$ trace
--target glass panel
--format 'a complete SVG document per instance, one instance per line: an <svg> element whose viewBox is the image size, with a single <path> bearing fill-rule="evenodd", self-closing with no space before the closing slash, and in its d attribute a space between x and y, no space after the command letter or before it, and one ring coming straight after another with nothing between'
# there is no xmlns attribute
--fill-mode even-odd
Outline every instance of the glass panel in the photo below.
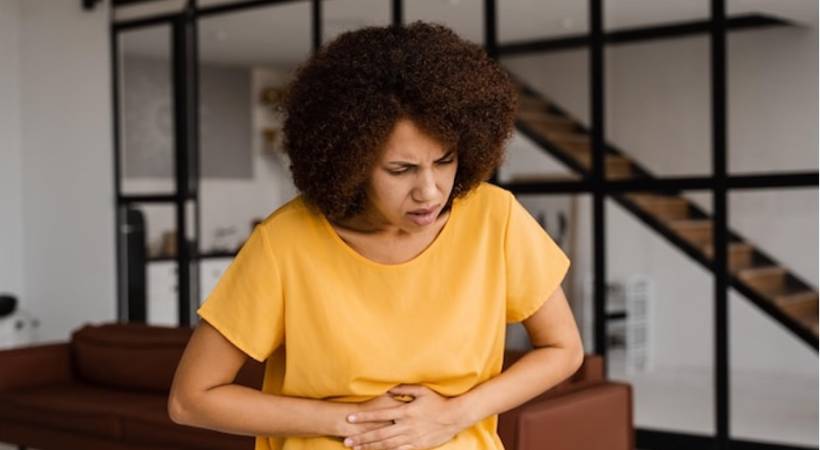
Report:
<svg viewBox="0 0 820 450"><path fill-rule="evenodd" d="M322 4L322 36L323 44L331 41L343 32L357 29L368 26L385 26L390 24L392 20L392 2L388 0L324 0ZM406 5L411 2L405 2Z"/></svg>
<svg viewBox="0 0 820 450"><path fill-rule="evenodd" d="M634 405L634 423L637 428L688 433L707 436L713 435L715 423L713 369L714 340L713 317L713 276L702 265L683 251L676 241L684 241L681 245L702 248L710 239L710 221L698 216L683 197L644 194L634 194L606 201L606 221L608 309L611 318L608 322L609 377L632 384ZM636 210L651 218L648 223L639 219ZM662 233L648 226L649 222L657 224Z"/></svg>
<svg viewBox="0 0 820 450"><path fill-rule="evenodd" d="M812 448L818 447L818 375L817 352L799 338L795 333L775 319L738 290L730 290L730 432L732 438ZM730 253L730 260L734 260L738 279L767 301L774 302L790 319L791 325L809 330L816 338L818 314L817 292L818 280L818 191L814 188L770 191L737 191L730 194L729 205L731 230L746 243L743 248Z"/></svg>
<svg viewBox="0 0 820 450"><path fill-rule="evenodd" d="M589 2L572 0L555 0L541 3L513 0L497 0L498 26L498 42L504 44L510 44L518 42L548 38L553 39L574 37L588 33L589 29L588 8Z"/></svg>
<svg viewBox="0 0 820 450"><path fill-rule="evenodd" d="M750 2L739 0L728 0L727 7L733 15L747 15L751 13L788 21L789 25L755 28L729 33L727 37L728 121L728 168L731 174L818 171L818 110L817 106L818 90L818 2Z"/></svg>
<svg viewBox="0 0 820 450"><path fill-rule="evenodd" d="M416 20L439 23L449 27L462 38L478 44L484 44L484 21L483 17L484 5L483 0L451 0L447 1L435 0L416 0L410 1L404 0L404 22L408 24Z"/></svg>
<svg viewBox="0 0 820 450"><path fill-rule="evenodd" d="M605 0L604 5L604 31L619 31L627 29L673 25L678 25L691 22L702 22L710 19L710 5L709 0L692 0L672 2L659 2L651 0Z"/></svg>
<svg viewBox="0 0 820 450"><path fill-rule="evenodd" d="M147 17L161 15L177 13L185 9L186 0L153 0L146 2L135 2L131 4L116 6L113 11L115 20L120 21Z"/></svg>
<svg viewBox="0 0 820 450"><path fill-rule="evenodd" d="M594 342L592 335L592 311L588 293L583 286L585 279L591 271L591 259L589 251L590 229L587 213L591 199L591 195L537 194L522 194L517 196L518 200L542 226L549 235L563 250L572 263L562 283L562 287L569 303L588 352L593 352ZM507 325L506 349L527 350L532 348L525 328L519 323Z"/></svg>
<svg viewBox="0 0 820 450"><path fill-rule="evenodd" d="M200 250L204 257L232 257L251 231L254 223L261 220L296 194L289 170L289 160L282 150L281 129L283 118L274 108L296 65L306 59L311 53L310 21L311 17L309 1L289 4L260 7L202 18L200 22L200 130L201 156L200 209L201 219Z"/></svg>
<svg viewBox="0 0 820 450"><path fill-rule="evenodd" d="M711 111L710 46L709 35L704 33L682 37L644 40L606 45L605 50L605 75L606 141L611 148L607 163L609 178L657 177L666 176L707 176L712 172L711 141L712 132ZM709 13L709 1L703 0L659 4L651 0L613 0L607 2L606 29L610 30L663 25L705 20Z"/></svg>
<svg viewBox="0 0 820 450"><path fill-rule="evenodd" d="M766 253L770 259L785 267L814 286L818 285L818 192L816 188L790 188L778 190L752 190L734 191L729 194L730 228L741 238L754 246L758 250Z"/></svg>
<svg viewBox="0 0 820 450"><path fill-rule="evenodd" d="M519 114L514 138L509 143L509 153L522 155L503 167L499 175L502 181L544 178L551 181L573 179L588 171L590 156L587 130L589 126L589 54L586 46L555 51L502 55L499 60L512 76L519 89ZM535 8L534 4L502 0L498 5L499 23L499 41L508 42L583 33L587 31L587 2L549 2Z"/></svg>
<svg viewBox="0 0 820 450"><path fill-rule="evenodd" d="M175 191L175 161L174 152L175 138L173 84L171 58L171 29L169 25L161 25L118 33L120 52L120 169L123 194L168 194Z"/></svg>
<svg viewBox="0 0 820 450"><path fill-rule="evenodd" d="M197 0L197 6L201 9L213 6L220 6L232 4L239 3L247 2L247 0Z"/></svg>

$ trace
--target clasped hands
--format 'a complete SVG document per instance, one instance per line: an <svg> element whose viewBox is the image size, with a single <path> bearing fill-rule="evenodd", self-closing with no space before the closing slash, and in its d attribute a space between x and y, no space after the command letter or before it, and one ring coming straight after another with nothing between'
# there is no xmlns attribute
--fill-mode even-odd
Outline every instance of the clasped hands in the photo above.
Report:
<svg viewBox="0 0 820 450"><path fill-rule="evenodd" d="M422 385L398 385L380 396L359 404L355 412L348 414L342 433L345 446L358 450L380 450L385 449L406 450L426 449L438 446L448 441L468 425L461 416L454 398L447 398ZM400 400L411 397L409 401Z"/></svg>

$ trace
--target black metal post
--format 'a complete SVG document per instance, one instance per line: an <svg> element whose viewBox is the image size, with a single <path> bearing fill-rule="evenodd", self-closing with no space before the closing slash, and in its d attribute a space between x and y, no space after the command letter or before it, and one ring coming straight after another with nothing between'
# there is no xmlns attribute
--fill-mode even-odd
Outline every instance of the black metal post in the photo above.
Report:
<svg viewBox="0 0 820 450"><path fill-rule="evenodd" d="M715 367L715 393L716 443L719 450L729 449L729 331L727 286L728 282L727 254L728 250L727 166L726 161L727 140L726 131L726 43L725 0L711 0L711 83L712 105L712 138L713 174L715 181L713 188L713 205L714 217L713 228L715 276L714 286L715 302L715 317L714 321L715 343L714 359Z"/></svg>
<svg viewBox="0 0 820 450"><path fill-rule="evenodd" d="M118 39L119 35L114 28L114 9L112 6L109 10L110 30L110 39L109 39L111 63L112 109L113 165L113 170L115 229L115 259L116 263L115 278L116 282L115 291L117 296L116 303L117 322L129 322L128 304L123 273L126 267L123 237L124 217L120 201L122 194L120 166L120 127L119 106L120 102L119 91L120 87L119 78L120 74L119 67L119 44Z"/></svg>
<svg viewBox="0 0 820 450"><path fill-rule="evenodd" d="M189 2L186 10L173 21L173 59L175 142L175 164L176 184L175 207L177 238L176 246L177 252L176 256L178 280L178 313L180 326L191 326L191 257L187 234L187 202L191 195L190 171L193 145L192 134L197 131L191 129L196 122L194 116L195 108L193 95L194 83L190 82L191 74L194 35L195 8Z"/></svg>
<svg viewBox="0 0 820 450"><path fill-rule="evenodd" d="M489 56L496 59L498 54L497 49L498 45L497 40L497 13L496 0L484 0L484 18L485 48Z"/></svg>
<svg viewBox="0 0 820 450"><path fill-rule="evenodd" d="M200 112L199 83L200 79L199 58L198 20L196 15L198 0L191 0L192 6L190 27L191 31L189 45L190 50L187 56L190 89L188 90L190 110L188 128L190 143L189 149L190 153L189 161L191 170L189 180L190 192L188 193L193 205L194 233L192 237L191 246L193 254L189 281L192 306L188 312L190 317L189 324L193 325L199 321L195 313L200 301L200 264L201 211L199 199L201 167L200 152Z"/></svg>
<svg viewBox="0 0 820 450"><path fill-rule="evenodd" d="M392 24L398 26L403 25L403 0L392 0L391 6L392 18Z"/></svg>
<svg viewBox="0 0 820 450"><path fill-rule="evenodd" d="M498 61L497 25L497 9L496 0L484 0L484 44L485 50L490 57ZM488 182L495 184L499 184L498 175L498 169L496 168L492 173Z"/></svg>
<svg viewBox="0 0 820 450"><path fill-rule="evenodd" d="M316 53L322 45L322 9L321 0L311 0L312 23L312 44L313 52Z"/></svg>
<svg viewBox="0 0 820 450"><path fill-rule="evenodd" d="M605 202L604 129L604 102L603 13L602 0L590 0L589 5L590 35L590 58L591 124L593 163L592 167L593 201L593 235L594 257L594 306L595 352L603 356L606 374L608 366L607 358L606 313L606 233Z"/></svg>

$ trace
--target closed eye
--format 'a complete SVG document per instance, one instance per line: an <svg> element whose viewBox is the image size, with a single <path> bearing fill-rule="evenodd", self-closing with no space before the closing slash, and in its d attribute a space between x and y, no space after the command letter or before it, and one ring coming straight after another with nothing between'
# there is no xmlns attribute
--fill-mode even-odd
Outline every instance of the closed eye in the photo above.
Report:
<svg viewBox="0 0 820 450"><path fill-rule="evenodd" d="M387 171L390 173L394 175L400 175L406 173L411 170L415 170L415 167L409 167L404 169L396 171ZM448 164L453 163L455 159L451 157L451 159L439 161L437 163L441 165L445 165Z"/></svg>

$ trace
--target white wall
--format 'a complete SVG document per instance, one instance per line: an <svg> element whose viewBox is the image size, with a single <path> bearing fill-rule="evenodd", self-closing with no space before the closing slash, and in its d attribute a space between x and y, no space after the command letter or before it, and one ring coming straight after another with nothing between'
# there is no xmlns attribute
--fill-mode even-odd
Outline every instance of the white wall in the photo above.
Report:
<svg viewBox="0 0 820 450"><path fill-rule="evenodd" d="M101 2L93 12L84 11L79 2L71 0L20 0L18 64L3 59L3 73L16 72L19 77L22 166L22 249L24 253L24 304L41 322L40 340L66 339L71 330L87 322L112 320L116 317L111 115L110 65L107 2ZM3 256L1 265L9 265L8 260Z"/></svg>
<svg viewBox="0 0 820 450"><path fill-rule="evenodd" d="M710 146L709 47L704 36L617 46L606 50L607 122L607 140L637 159L657 175L705 175L711 170ZM817 170L817 26L805 28L772 28L730 33L728 45L729 123L729 162L731 171ZM656 280L658 294L655 322L655 361L662 366L711 367L713 362L712 303L712 276L614 203L607 204L609 281L623 281L632 273L646 273ZM732 192L730 199L730 226L815 286L818 282L817 189ZM817 354L732 293L730 305L732 370L780 371L817 377ZM585 123L589 123L588 52L575 50L557 53L504 59L506 66ZM573 267L589 271L592 263L583 249L590 249L591 206L588 196L583 197L579 221L579 257ZM517 152L510 165L524 170L555 165L530 153ZM710 210L711 195L697 192L690 197Z"/></svg>
<svg viewBox="0 0 820 450"><path fill-rule="evenodd" d="M4 67L0 72L0 141L0 216L3 220L0 224L0 293L8 293L16 296L21 303L26 299L23 276L23 259L22 180L21 176L22 158L21 148L20 101L19 91L20 87L20 31L19 27L20 7L20 0L0 1L0 60Z"/></svg>

